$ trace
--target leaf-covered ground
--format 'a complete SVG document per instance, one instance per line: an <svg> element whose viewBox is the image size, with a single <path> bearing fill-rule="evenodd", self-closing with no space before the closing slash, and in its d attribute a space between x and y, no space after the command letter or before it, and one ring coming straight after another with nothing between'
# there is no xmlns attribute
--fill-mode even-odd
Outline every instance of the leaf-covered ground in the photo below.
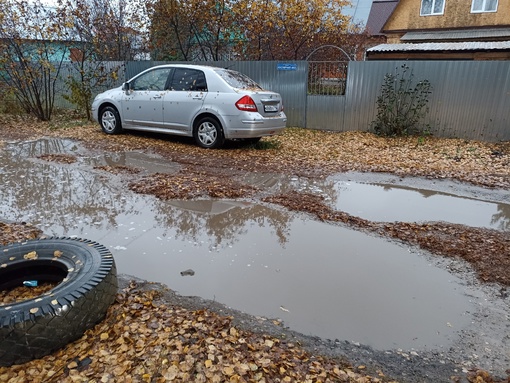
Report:
<svg viewBox="0 0 510 383"><path fill-rule="evenodd" d="M204 150L197 147L188 139L154 135L126 134L107 137L95 124L80 124L66 119L58 123L38 123L25 117L0 116L1 137L4 141L34 139L45 135L81 140L90 150L113 151L133 150L156 153L172 161L180 163L185 170L174 176L159 174L139 178L135 169L106 167L101 170L125 174L132 178L129 187L138 193L151 193L163 199L209 196L224 198L250 197L256 190L238 182L236 176L251 172L278 172L310 177L321 177L341 171L387 172L405 176L421 176L433 179L450 178L490 188L510 188L510 143L490 143L429 137L383 138L360 132L337 133L288 128L282 136L264 139L255 147L243 147L234 143L221 150ZM366 372L363 366L350 367L343 362L306 353L298 346L267 335L245 332L232 325L231 318L220 316L206 310L193 311L160 303L155 292L139 291L134 285L120 293L117 302L109 310L106 320L86 333L82 339L51 355L24 365L0 369L0 382L127 382L204 381L263 382L366 382L389 381L382 373ZM408 223L374 223L331 209L319 196L294 192L281 195L264 196L264 201L281 205L289 209L308 213L320 220L338 222L420 246L437 255L462 258L473 264L482 282L497 282L504 286L510 286L510 233L439 223L422 224ZM26 224L0 224L0 244L39 236L41 231ZM491 382L495 379L483 371L475 371L465 378L473 382ZM66 156L48 155L39 159L68 163L74 160Z"/></svg>
<svg viewBox="0 0 510 383"><path fill-rule="evenodd" d="M46 136L64 137L82 140L92 149L115 151L133 150L158 153L169 159L180 163L199 167L203 170L214 169L223 169L241 171L273 171L300 175L317 176L350 170L372 172L387 172L405 176L420 176L432 178L451 178L481 186L510 188L510 142L490 143L457 139L442 139L431 137L384 138L363 132L352 132L340 133L290 128L281 136L263 139L259 146L262 150L233 145L221 150L204 150L195 146L190 139L157 135L146 136L135 133L112 136L104 135L95 124L81 124L66 120L62 122L38 123L23 117L0 115L1 137L6 140L23 140Z"/></svg>
<svg viewBox="0 0 510 383"><path fill-rule="evenodd" d="M23 365L0 369L0 381L16 383L87 382L240 382L380 382L385 377L381 372L379 377L368 377L363 374L364 366L351 367L343 362L309 354L297 345L268 335L251 333L237 328L232 324L232 318L218 315L208 310L191 311L180 307L170 307L159 301L159 293L154 290L141 290L133 283L118 294L117 302L111 306L106 319L84 335L81 339L50 355Z"/></svg>

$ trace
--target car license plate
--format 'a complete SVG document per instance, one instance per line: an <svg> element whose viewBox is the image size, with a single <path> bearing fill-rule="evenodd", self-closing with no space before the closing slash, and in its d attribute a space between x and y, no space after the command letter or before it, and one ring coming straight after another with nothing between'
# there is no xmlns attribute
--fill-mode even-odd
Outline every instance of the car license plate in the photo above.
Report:
<svg viewBox="0 0 510 383"><path fill-rule="evenodd" d="M264 111L267 112L277 112L278 110L278 106L276 105L264 105Z"/></svg>

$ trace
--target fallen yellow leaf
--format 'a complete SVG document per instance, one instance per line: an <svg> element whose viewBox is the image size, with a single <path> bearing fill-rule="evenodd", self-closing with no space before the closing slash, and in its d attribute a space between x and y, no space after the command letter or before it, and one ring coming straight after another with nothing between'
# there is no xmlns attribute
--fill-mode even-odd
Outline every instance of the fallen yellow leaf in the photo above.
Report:
<svg viewBox="0 0 510 383"><path fill-rule="evenodd" d="M33 251L31 252L30 252L24 255L24 259L33 260L38 258L38 256L36 252L37 251Z"/></svg>

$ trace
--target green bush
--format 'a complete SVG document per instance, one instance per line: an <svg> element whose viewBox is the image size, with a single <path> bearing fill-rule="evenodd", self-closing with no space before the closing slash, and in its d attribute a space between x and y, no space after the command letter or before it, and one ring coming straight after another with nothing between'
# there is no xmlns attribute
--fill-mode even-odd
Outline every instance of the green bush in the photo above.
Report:
<svg viewBox="0 0 510 383"><path fill-rule="evenodd" d="M405 64L396 69L396 74L389 73L385 75L380 94L377 99L377 114L376 119L372 122L372 126L376 134L386 136L399 136L424 133L424 128L420 126L420 121L425 116L428 111L428 98L432 88L431 83L427 80L423 80L416 82L413 86L413 71Z"/></svg>

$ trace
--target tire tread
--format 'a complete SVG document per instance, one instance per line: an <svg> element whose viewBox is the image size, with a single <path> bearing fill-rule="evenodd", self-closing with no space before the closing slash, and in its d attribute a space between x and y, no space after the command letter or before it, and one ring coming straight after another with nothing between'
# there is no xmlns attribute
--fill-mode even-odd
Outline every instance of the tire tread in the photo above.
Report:
<svg viewBox="0 0 510 383"><path fill-rule="evenodd" d="M115 300L118 288L115 264L110 252L100 244L91 241L66 237L56 238L51 238L29 241L0 247L0 264L3 257L7 258L13 250L29 252L23 248L39 251L55 249L57 244L70 244L74 245L68 251L80 252L82 257L92 257L98 262L92 276L88 276L88 280L84 282L73 273L68 273L69 280L64 283L70 285L74 290L68 293L63 290L49 296L40 296L42 301L29 307L40 309L34 314L27 311L28 303L33 303L34 299L12 304L10 309L0 306L0 366L9 366L26 362L46 355L81 337L86 330L92 327L104 318L109 307ZM56 299L59 305L53 305L49 302Z"/></svg>

